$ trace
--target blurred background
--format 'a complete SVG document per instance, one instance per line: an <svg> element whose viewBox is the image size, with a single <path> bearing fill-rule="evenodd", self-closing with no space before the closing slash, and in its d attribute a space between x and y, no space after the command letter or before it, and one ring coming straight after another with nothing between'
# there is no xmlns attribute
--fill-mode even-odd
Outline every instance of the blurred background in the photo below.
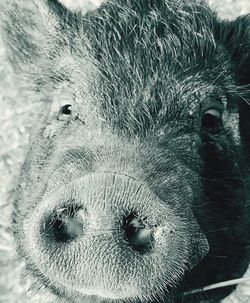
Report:
<svg viewBox="0 0 250 303"><path fill-rule="evenodd" d="M0 303L27 303L28 299L20 283L20 266L16 258L10 226L10 220L11 206L8 202L8 197L9 193L14 186L16 178L19 172L20 166L23 161L28 142L30 131L37 118L37 113L39 110L39 103L34 104L26 95L6 59L5 52L0 35ZM233 20L236 17L250 12L250 0L210 0L209 3L218 13L221 18ZM232 302L237 303L241 302L246 303L250 303L250 283L244 283L237 288L234 294L224 301L228 303ZM48 302L43 298L42 300L39 295L35 296L33 294L31 302ZM26 284L26 292L30 286ZM250 271L245 275L250 275Z"/></svg>

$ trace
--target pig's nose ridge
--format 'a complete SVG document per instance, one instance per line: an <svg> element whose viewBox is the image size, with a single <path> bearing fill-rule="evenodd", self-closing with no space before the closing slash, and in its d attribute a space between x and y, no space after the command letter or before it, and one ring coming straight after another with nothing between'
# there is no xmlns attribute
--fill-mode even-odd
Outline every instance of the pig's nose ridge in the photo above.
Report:
<svg viewBox="0 0 250 303"><path fill-rule="evenodd" d="M98 239L103 243L104 247L111 246L118 250L122 249L132 255L144 254L154 252L157 242L155 236L155 226L159 224L149 206L154 203L158 202L157 197L141 182L124 174L115 174L110 172L90 174L77 179L72 180L69 184L65 184L47 195L43 202L39 206L39 210L34 217L36 223L32 224L33 230L37 230L39 235L39 245L48 252L58 248L59 250L61 245L66 249L79 249L79 252L87 247L91 250L94 242Z"/></svg>

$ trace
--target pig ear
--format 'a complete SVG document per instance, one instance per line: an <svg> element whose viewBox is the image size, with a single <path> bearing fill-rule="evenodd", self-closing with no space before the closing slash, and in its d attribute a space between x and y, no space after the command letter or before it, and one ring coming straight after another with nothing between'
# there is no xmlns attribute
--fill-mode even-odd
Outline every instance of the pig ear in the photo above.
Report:
<svg viewBox="0 0 250 303"><path fill-rule="evenodd" d="M250 14L239 18L234 21L230 22L226 22L222 25L220 33L220 40L222 40L230 56L232 65L236 78L237 84L245 88L246 89L242 89L243 95L239 100L239 123L241 140L244 150L247 162L250 166Z"/></svg>
<svg viewBox="0 0 250 303"><path fill-rule="evenodd" d="M40 0L24 0L20 1L16 0L10 0L8 1L0 0L0 15L1 35L4 41L9 59L10 59L15 67L24 70L28 70L31 64L37 62L41 56L45 53L45 48L51 41L51 37L55 35L57 20L50 12L48 6L46 5L46 1Z"/></svg>
<svg viewBox="0 0 250 303"><path fill-rule="evenodd" d="M3 38L7 49L7 53L14 66L24 71L31 71L29 70L35 68L40 57L44 59L50 55L48 50L58 43L58 45L63 45L63 39L65 38L60 31L62 26L61 22L63 17L67 17L71 12L73 13L84 14L90 10L97 9L105 0L19 0L0 0L0 23L1 35Z"/></svg>
<svg viewBox="0 0 250 303"><path fill-rule="evenodd" d="M233 65L235 68L235 72L237 80L239 84L250 84L250 24L250 14L245 16L237 18L235 21L229 22L225 22L222 27L222 31L221 34L224 35L224 43L231 57Z"/></svg>

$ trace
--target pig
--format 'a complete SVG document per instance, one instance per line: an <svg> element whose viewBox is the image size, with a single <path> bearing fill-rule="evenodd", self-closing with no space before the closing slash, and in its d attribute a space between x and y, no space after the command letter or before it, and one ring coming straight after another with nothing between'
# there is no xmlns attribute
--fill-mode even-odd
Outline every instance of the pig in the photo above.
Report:
<svg viewBox="0 0 250 303"><path fill-rule="evenodd" d="M231 21L221 21L205 2L190 0L116 0L106 1L88 11L72 10L63 1L49 0L0 0L2 36L5 42L9 60L20 77L29 98L42 103L38 121L35 125L27 155L21 170L14 201L13 226L18 255L26 264L26 275L58 297L59 302L148 302L218 302L233 291L233 285L197 295L187 295L188 291L211 284L242 277L249 263L249 233L250 109L249 104L250 62L250 15Z"/></svg>

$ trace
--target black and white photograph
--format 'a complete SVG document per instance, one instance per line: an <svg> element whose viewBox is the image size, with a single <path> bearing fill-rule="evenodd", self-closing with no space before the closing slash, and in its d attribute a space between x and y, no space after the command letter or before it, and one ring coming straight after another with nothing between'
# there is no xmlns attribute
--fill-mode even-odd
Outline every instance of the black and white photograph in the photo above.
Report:
<svg viewBox="0 0 250 303"><path fill-rule="evenodd" d="M250 303L250 0L0 0L0 303Z"/></svg>

